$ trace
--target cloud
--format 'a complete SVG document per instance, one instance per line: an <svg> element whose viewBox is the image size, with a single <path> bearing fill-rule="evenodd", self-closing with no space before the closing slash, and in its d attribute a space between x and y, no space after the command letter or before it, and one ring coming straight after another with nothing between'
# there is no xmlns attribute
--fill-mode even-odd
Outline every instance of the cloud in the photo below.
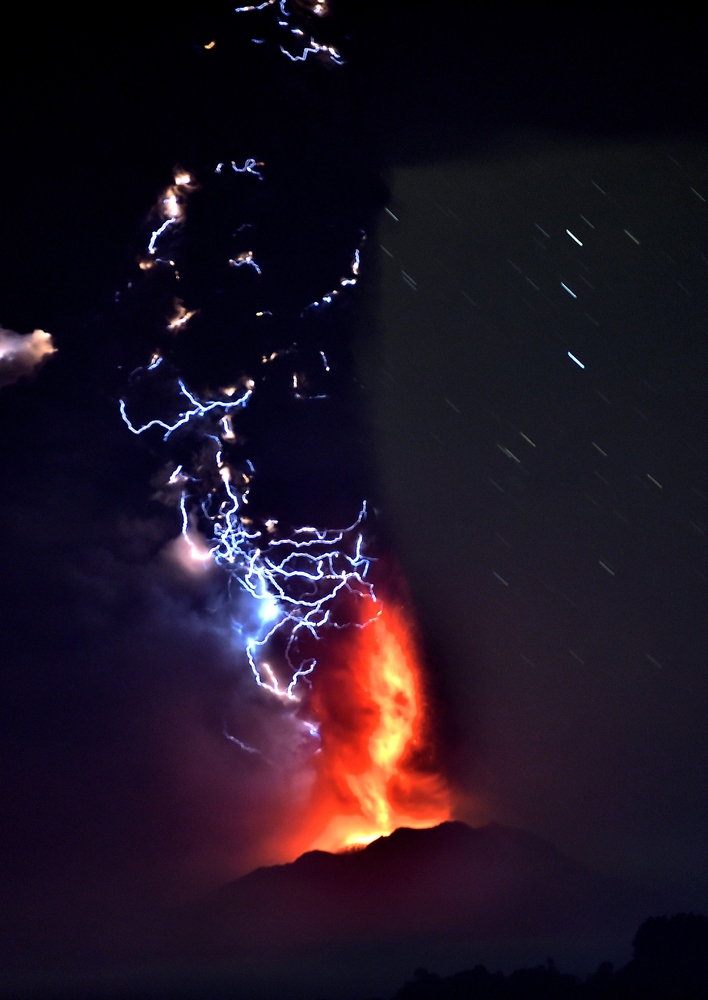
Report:
<svg viewBox="0 0 708 1000"><path fill-rule="evenodd" d="M44 358L57 350L53 343L51 334L38 329L28 334L22 335L0 326L0 387L14 383L23 376L29 375Z"/></svg>
<svg viewBox="0 0 708 1000"><path fill-rule="evenodd" d="M115 519L113 508L99 516L106 499L84 479L55 479L51 502L39 506L27 498L9 504L0 531L0 548L12 570L0 582L0 629L2 649L0 721L7 740L0 752L0 775L10 816L0 835L0 848L12 863L0 879L0 899L18 895L16 919L32 938L41 917L52 940L64 940L61 917L67 883L77 906L102 934L101 912L160 905L200 894L260 864L284 860L283 846L310 798L314 752L295 713L256 686L243 652L234 646L231 607L221 601L221 578L216 568L195 574L173 558L167 520ZM22 533L17 525L41 522L42 532ZM26 886L36 885L45 894L40 904ZM9 492L23 495L19 475Z"/></svg>

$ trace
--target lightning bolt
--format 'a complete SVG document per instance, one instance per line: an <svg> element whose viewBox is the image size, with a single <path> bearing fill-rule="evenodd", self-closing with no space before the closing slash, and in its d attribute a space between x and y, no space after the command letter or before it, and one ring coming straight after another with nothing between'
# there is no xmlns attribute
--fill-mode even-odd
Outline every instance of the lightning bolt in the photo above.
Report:
<svg viewBox="0 0 708 1000"><path fill-rule="evenodd" d="M274 13L277 26L291 47L280 43L278 47L280 52L292 62L304 62L314 55L319 55L337 66L345 65L345 61L336 47L318 41L293 23L293 16L286 0L266 0L262 3L242 6L234 9L236 14L258 14L266 10L270 16ZM310 12L320 17L328 13L327 2L315 3ZM253 37L252 41L262 45L264 39Z"/></svg>
<svg viewBox="0 0 708 1000"><path fill-rule="evenodd" d="M157 350L146 365L135 369L128 378L127 391L119 401L120 417L134 436L160 432L163 443L179 447L187 441L193 447L180 450L194 457L173 466L164 488L180 512L182 535L195 562L215 565L224 573L232 614L232 635L235 648L244 654L255 684L283 702L300 703L302 684L307 685L318 663L315 648L329 629L362 628L382 613L369 574L372 558L365 554L366 501L352 524L338 530L304 526L284 533L273 518L257 525L248 514L249 487L256 471L250 459L238 458L238 414L247 408L257 387L253 378L219 392L223 398L202 398L190 389L170 362ZM161 241L186 221L187 196L197 185L188 173L175 174L175 181L158 200L157 210L164 220L150 233L147 254L154 259ZM141 423L132 418L136 396L171 400L172 412L160 413ZM348 274L341 278L337 287L302 312L327 305L359 279L360 249L355 249ZM228 164L234 172L263 180L260 161L249 157L242 166ZM247 266L261 273L251 251L229 260L231 267ZM178 319L167 326L176 336L190 316L179 302ZM282 349L262 359L263 364L296 353L295 347ZM223 735L249 753L255 750L226 730ZM304 722L305 729L313 739L320 740L316 723ZM292 383L295 399L307 399L298 389L298 373L293 373ZM323 350L316 354L327 374L331 364ZM221 173L227 165L219 162L214 172Z"/></svg>

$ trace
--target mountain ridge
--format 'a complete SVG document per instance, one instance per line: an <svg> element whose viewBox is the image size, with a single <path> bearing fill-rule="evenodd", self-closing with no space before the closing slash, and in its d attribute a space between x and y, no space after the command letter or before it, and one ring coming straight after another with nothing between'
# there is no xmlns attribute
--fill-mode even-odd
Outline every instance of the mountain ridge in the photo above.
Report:
<svg viewBox="0 0 708 1000"><path fill-rule="evenodd" d="M563 854L547 841L533 833L493 823L474 828L457 820L423 830L401 828L357 850L340 852L308 851L287 864L261 867L217 889L189 909L185 937L199 953L227 957L271 948L336 946L351 949L365 942L453 938L474 945L521 939L582 936L611 928L629 934L659 902L635 886L589 869Z"/></svg>

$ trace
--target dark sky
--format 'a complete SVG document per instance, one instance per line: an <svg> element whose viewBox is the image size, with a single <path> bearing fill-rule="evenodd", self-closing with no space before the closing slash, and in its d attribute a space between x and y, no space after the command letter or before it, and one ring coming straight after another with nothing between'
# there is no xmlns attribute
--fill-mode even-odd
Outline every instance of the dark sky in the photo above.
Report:
<svg viewBox="0 0 708 1000"><path fill-rule="evenodd" d="M419 609L446 728L444 745L452 777L469 800L462 818L492 818L531 829L597 869L684 884L706 876L705 532L706 218L705 71L699 19L604 15L585 7L573 17L442 4L434 16L418 7L353 5L330 30L351 61L343 70L288 64L274 46L254 47L228 6L206 5L188 20L127 7L107 27L68 15L22 27L6 64L2 115L0 325L17 332L48 329L60 350L34 378L0 389L3 496L3 771L7 787L5 913L28 915L28 936L53 935L58 916L94 914L97 898L131 907L207 885L264 855L268 835L291 815L292 774L254 771L222 737L222 712L248 714L252 697L233 676L223 637L207 614L217 591L176 576L158 553L177 530L172 513L151 502L151 481L162 458L136 442L118 418L121 370L154 346L150 315L138 293L123 308L113 300L139 274L134 257L144 242L146 216L177 162L205 176L217 161L257 156L273 164L269 200L253 204L281 279L271 292L285 315L293 314L304 286L329 288L362 225L369 232L360 307L331 322L341 390L331 420L315 421L323 448L304 445L290 466L278 461L278 435L263 432L261 505L291 519L342 514L368 492L381 507ZM206 262L225 222L205 189L185 277L194 295L215 293ZM187 340L180 362L208 382L221 341L202 320L208 351ZM293 432L288 412L275 411L268 426ZM254 349L245 337L231 366Z"/></svg>
<svg viewBox="0 0 708 1000"><path fill-rule="evenodd" d="M706 148L698 141L671 139L581 142L518 133L487 155L392 172L392 198L378 230L383 292L377 318L381 339L361 370L370 395L382 480L399 550L442 661L447 688L465 699L454 711L464 746L458 766L481 789L496 818L534 829L594 866L644 876L705 877L706 787L706 426Z"/></svg>

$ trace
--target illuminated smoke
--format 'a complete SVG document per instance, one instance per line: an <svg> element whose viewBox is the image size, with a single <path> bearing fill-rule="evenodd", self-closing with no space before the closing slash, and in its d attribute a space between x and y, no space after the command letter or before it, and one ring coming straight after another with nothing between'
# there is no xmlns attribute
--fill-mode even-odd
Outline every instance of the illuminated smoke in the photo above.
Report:
<svg viewBox="0 0 708 1000"><path fill-rule="evenodd" d="M450 795L434 756L433 737L429 729L431 714L413 633L407 614L401 607L386 607L375 621L352 638L345 656L328 666L327 674L314 690L313 701L323 741L319 788L314 796L313 821L307 831L314 834L312 849L332 850L363 845L402 826L425 829L450 817Z"/></svg>
<svg viewBox="0 0 708 1000"><path fill-rule="evenodd" d="M24 335L19 334L0 326L0 387L14 383L23 376L29 375L44 359L56 351L50 334L41 330L36 330L32 333Z"/></svg>
<svg viewBox="0 0 708 1000"><path fill-rule="evenodd" d="M402 605L384 603L377 584L387 573L382 554L371 552L370 508L364 498L352 522L339 527L291 526L252 510L250 492L258 471L249 455L244 419L257 401L271 366L290 366L286 390L299 407L326 398L332 367L329 343L305 350L298 345L297 326L337 308L359 281L364 232L351 250L348 269L315 300L301 302L293 316L292 340L276 345L226 386L188 385L175 360L180 339L203 303L186 303L180 295L180 258L190 195L200 188L193 174L179 168L157 201L150 218L151 231L138 265L174 290L165 303L164 325L152 353L128 376L120 406L121 417L132 435L144 437L163 453L163 470L156 496L175 511L182 533L169 547L173 561L191 574L221 573L235 669L250 673L257 694L281 730L280 743L224 721L223 736L246 758L279 766L285 743L295 744L308 800L298 829L284 849L291 854L314 845L332 850L366 843L403 825L425 828L449 818L449 792L434 760L429 704L412 628ZM326 4L290 5L284 0L239 8L244 15L276 17L278 30L289 38L279 49L297 63L315 56L340 64L339 51L310 37L299 24L326 15ZM243 161L219 162L212 171L224 183L226 174L248 194L267 181L267 165L252 157ZM223 270L239 268L248 287L261 288L264 280L259 251L242 244L219 262ZM273 313L260 307L254 315L266 323ZM206 306L195 323L209 323ZM238 239L253 226L238 226Z"/></svg>

